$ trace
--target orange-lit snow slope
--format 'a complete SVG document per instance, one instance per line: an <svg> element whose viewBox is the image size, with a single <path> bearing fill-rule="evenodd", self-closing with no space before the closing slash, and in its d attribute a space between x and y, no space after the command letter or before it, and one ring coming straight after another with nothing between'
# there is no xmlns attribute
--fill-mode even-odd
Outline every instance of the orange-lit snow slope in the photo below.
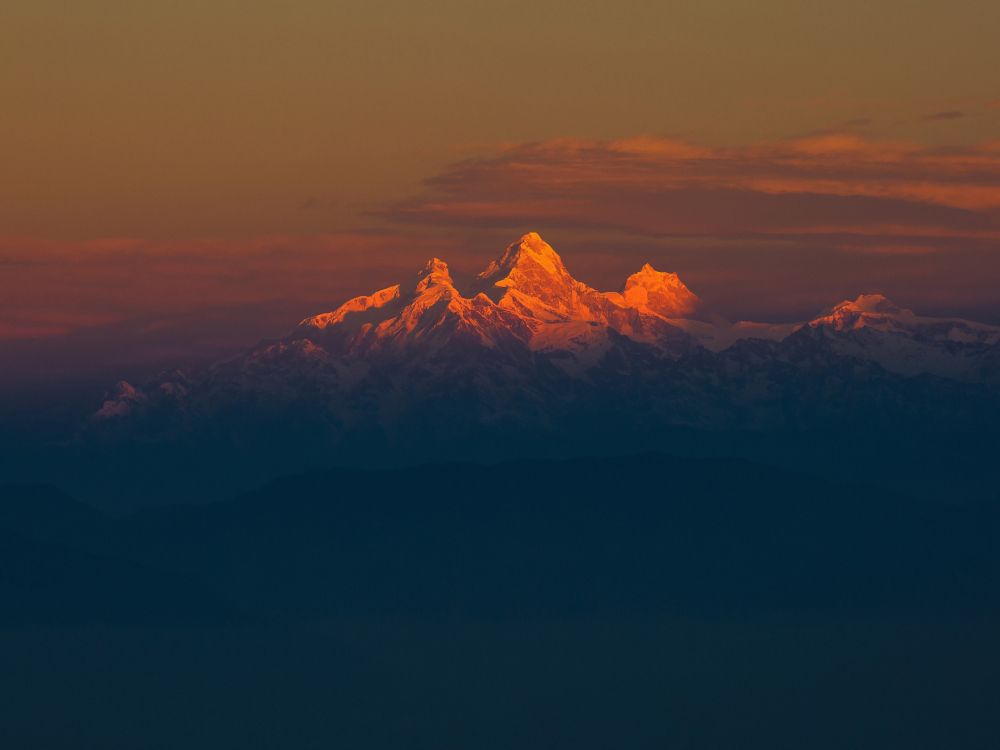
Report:
<svg viewBox="0 0 1000 750"><path fill-rule="evenodd" d="M674 274L658 271L648 264L626 281L622 292L600 292L573 278L554 249L533 231L512 244L462 291L457 288L446 263L434 257L417 276L416 284L397 285L349 301L334 311L304 319L300 325L341 336L348 351L363 351L390 346L426 345L438 337L464 335L490 346L501 346L512 339L537 350L600 350L611 330L643 343L666 344L682 337L681 331L710 325L691 319L702 307L700 299Z"/></svg>

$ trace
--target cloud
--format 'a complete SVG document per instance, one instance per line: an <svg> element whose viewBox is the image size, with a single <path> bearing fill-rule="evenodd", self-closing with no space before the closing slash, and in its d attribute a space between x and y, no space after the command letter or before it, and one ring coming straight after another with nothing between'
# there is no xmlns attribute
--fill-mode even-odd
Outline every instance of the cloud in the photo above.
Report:
<svg viewBox="0 0 1000 750"><path fill-rule="evenodd" d="M957 110L948 110L928 114L924 116L923 120L932 121L945 121L961 119L966 116L964 112Z"/></svg>
<svg viewBox="0 0 1000 750"><path fill-rule="evenodd" d="M871 141L852 133L830 133L806 138L742 147L705 147L673 139L645 137L610 141L563 139L510 147L491 157L465 161L428 180L426 192L395 205L385 214L394 221L449 226L522 226L525 222L576 228L606 228L648 236L774 237L814 235L999 238L1000 234L1000 152L993 147L933 149L906 143Z"/></svg>

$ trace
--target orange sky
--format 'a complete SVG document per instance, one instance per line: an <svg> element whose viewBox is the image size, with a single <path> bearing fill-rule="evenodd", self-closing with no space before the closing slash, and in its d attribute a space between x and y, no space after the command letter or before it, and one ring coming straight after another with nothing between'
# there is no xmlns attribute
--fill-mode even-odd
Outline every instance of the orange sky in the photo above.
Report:
<svg viewBox="0 0 1000 750"><path fill-rule="evenodd" d="M912 308L1000 320L1000 51L1000 4L981 0L860 2L598 1L329 3L318 0L181 0L168 4L11 0L0 24L0 343L52 339L104 329L109 354L175 327L165 359L189 346L206 356L284 330L296 319L407 274L433 253L471 271L527 229L543 232L583 280L612 289L645 260L680 274L698 293L732 317L795 318L858 292L882 290Z"/></svg>

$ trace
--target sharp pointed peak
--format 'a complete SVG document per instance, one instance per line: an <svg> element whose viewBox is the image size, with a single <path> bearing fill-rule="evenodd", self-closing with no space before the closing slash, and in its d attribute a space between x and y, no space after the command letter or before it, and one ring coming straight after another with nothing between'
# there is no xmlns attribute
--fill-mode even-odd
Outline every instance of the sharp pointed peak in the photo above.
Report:
<svg viewBox="0 0 1000 750"><path fill-rule="evenodd" d="M417 273L418 282L416 288L417 293L422 292L434 286L453 286L454 282L451 276L449 268L446 262L436 257L433 257L427 261L421 271Z"/></svg>
<svg viewBox="0 0 1000 750"><path fill-rule="evenodd" d="M532 255L555 258L561 263L561 259L552 246L548 243L536 232L529 232L524 234L515 242L508 245L502 257L502 259L508 256L518 256L525 253Z"/></svg>
<svg viewBox="0 0 1000 750"><path fill-rule="evenodd" d="M539 248L543 247L551 249L551 246L548 245L538 232L530 231L521 236L517 242L521 243L533 248L537 247Z"/></svg>
<svg viewBox="0 0 1000 750"><path fill-rule="evenodd" d="M502 281L508 277L512 271L526 264L540 267L545 273L566 278L569 275L560 256L537 232L528 232L521 236L519 240L507 246L499 258L491 262L479 276L480 279Z"/></svg>
<svg viewBox="0 0 1000 750"><path fill-rule="evenodd" d="M561 258L551 245L547 242L536 232L528 232L521 237L518 241L510 246L516 248L522 252L526 251L536 255L555 259L560 265L562 262Z"/></svg>
<svg viewBox="0 0 1000 750"><path fill-rule="evenodd" d="M431 257L425 264L423 268L423 272L430 272L441 269L448 270L448 263L437 257Z"/></svg>
<svg viewBox="0 0 1000 750"><path fill-rule="evenodd" d="M638 272L629 277L630 278L648 277L666 279L679 279L678 275L674 272L660 271L655 268L650 262L645 262Z"/></svg>

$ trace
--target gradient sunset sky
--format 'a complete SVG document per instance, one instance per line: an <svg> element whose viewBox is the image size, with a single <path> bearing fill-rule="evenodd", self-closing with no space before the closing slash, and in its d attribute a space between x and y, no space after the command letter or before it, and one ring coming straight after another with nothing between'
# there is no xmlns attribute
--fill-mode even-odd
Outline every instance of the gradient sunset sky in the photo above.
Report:
<svg viewBox="0 0 1000 750"><path fill-rule="evenodd" d="M475 272L520 234L535 229L557 248L575 276L610 290L645 261L674 272L720 313L735 319L798 320L857 293L879 291L918 311L1000 321L1000 4L984 0L855 2L721 1L368 2L177 0L173 3L8 1L0 15L0 166L0 345L13 365L31 369L16 353L99 341L101 356L153 365L184 354L209 357L284 331L302 317L409 276L432 254L446 258L458 271Z"/></svg>

